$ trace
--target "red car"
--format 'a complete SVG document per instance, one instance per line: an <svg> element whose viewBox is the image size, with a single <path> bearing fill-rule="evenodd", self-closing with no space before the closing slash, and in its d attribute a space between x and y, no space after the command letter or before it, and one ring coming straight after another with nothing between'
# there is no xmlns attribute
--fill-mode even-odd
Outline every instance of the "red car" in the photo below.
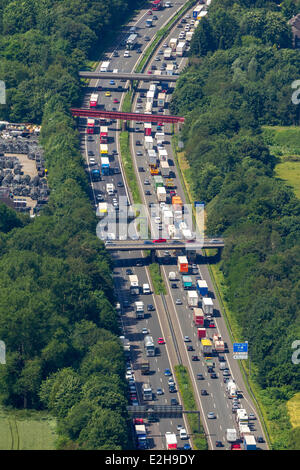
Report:
<svg viewBox="0 0 300 470"><path fill-rule="evenodd" d="M165 342L163 338L158 338L158 339L157 343L161 345L165 344Z"/></svg>
<svg viewBox="0 0 300 470"><path fill-rule="evenodd" d="M119 100L118 99L114 99L113 102L114 103L119 103Z"/></svg>
<svg viewBox="0 0 300 470"><path fill-rule="evenodd" d="M152 15L152 11L150 9L147 13L148 15Z"/></svg>
<svg viewBox="0 0 300 470"><path fill-rule="evenodd" d="M171 197L176 195L176 191L172 190L171 189L170 194Z"/></svg>
<svg viewBox="0 0 300 470"><path fill-rule="evenodd" d="M150 70L149 69L147 73L149 74L152 74L152 71Z"/></svg>
<svg viewBox="0 0 300 470"><path fill-rule="evenodd" d="M144 422L142 418L134 418L133 420L133 424L144 424Z"/></svg>
<svg viewBox="0 0 300 470"><path fill-rule="evenodd" d="M154 243L164 243L168 240L161 238L159 239L153 240Z"/></svg>
<svg viewBox="0 0 300 470"><path fill-rule="evenodd" d="M212 322L210 322L208 327L211 328L215 328L215 324Z"/></svg>

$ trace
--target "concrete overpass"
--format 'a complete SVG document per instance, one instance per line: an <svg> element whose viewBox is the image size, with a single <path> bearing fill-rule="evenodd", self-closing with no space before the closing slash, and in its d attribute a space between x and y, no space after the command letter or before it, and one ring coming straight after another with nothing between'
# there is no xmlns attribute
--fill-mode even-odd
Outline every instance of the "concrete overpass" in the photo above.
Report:
<svg viewBox="0 0 300 470"><path fill-rule="evenodd" d="M160 250L164 250L189 249L194 251L204 249L220 249L224 247L224 239L204 239L202 243L201 242L193 241L192 243L183 241L168 240L162 243L156 243L150 240L124 240L106 241L106 249L109 251L134 251L149 250L153 251Z"/></svg>
<svg viewBox="0 0 300 470"><path fill-rule="evenodd" d="M86 117L97 118L114 119L118 120L143 122L162 123L172 123L176 124L179 123L184 123L185 118L183 117L170 115L154 114L132 113L126 113L119 111L110 111L90 109L78 108L72 108L71 111L73 117Z"/></svg>
<svg viewBox="0 0 300 470"><path fill-rule="evenodd" d="M120 79L124 79L131 82L134 81L144 81L151 82L155 81L166 82L176 82L180 76L176 75L163 75L152 73L154 74L134 73L126 73L100 72L96 72L80 71L78 75L82 78L95 79L116 79L114 80Z"/></svg>

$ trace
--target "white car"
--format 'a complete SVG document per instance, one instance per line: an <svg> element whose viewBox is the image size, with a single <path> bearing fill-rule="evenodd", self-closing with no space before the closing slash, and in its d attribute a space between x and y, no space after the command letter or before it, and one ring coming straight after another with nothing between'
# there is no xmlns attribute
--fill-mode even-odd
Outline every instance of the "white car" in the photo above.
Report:
<svg viewBox="0 0 300 470"><path fill-rule="evenodd" d="M95 165L96 163L96 162L95 158L90 158L89 161L90 166L91 165Z"/></svg>
<svg viewBox="0 0 300 470"><path fill-rule="evenodd" d="M160 224L161 222L161 221L160 217L155 217L154 221L155 221L156 224Z"/></svg>
<svg viewBox="0 0 300 470"><path fill-rule="evenodd" d="M142 334L143 334L147 335L148 333L148 329L147 328L143 328L142 330Z"/></svg>
<svg viewBox="0 0 300 470"><path fill-rule="evenodd" d="M132 371L129 371L129 369L126 373L125 377L127 381L128 380L134 378Z"/></svg>
<svg viewBox="0 0 300 470"><path fill-rule="evenodd" d="M124 57L130 57L130 55L128 51L124 51Z"/></svg>
<svg viewBox="0 0 300 470"><path fill-rule="evenodd" d="M181 428L179 432L180 432L180 438L183 439L188 439L188 436L185 428Z"/></svg>

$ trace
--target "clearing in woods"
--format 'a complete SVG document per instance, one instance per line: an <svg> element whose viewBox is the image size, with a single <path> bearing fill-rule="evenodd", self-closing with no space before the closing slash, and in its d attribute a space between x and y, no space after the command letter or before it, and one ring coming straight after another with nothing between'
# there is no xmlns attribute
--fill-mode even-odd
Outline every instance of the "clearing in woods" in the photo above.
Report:
<svg viewBox="0 0 300 470"><path fill-rule="evenodd" d="M10 411L0 407L0 450L55 450L55 446L56 432L55 434L56 423L55 419L51 417L46 413L42 412L22 410L16 410Z"/></svg>

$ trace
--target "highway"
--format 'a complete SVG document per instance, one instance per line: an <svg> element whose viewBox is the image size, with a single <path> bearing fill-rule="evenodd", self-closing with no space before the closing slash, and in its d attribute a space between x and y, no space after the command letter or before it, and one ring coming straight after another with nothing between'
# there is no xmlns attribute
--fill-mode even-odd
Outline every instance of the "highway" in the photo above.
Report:
<svg viewBox="0 0 300 470"><path fill-rule="evenodd" d="M124 307L124 300L130 303L129 309L123 309L120 321L126 337L132 341L133 357L138 394L141 403L141 384L145 379L141 376L138 366L143 348L141 328L147 327L156 342L159 337L165 338L166 344L160 346L160 355L150 358L151 368L150 382L154 391L161 387L165 394L156 397L155 404L169 404L172 397L180 401L180 394L170 394L167 385L168 378L163 374L166 368L173 370L172 365L178 363L174 342L173 329L176 336L181 360L190 370L210 449L228 449L225 437L226 428L235 427L234 415L231 410L231 401L226 396L223 378L216 359L216 372L219 378L212 379L207 371L200 353L195 327L192 321L192 311L187 306L187 295L179 281L176 288L171 288L168 276L170 271L178 271L173 257L163 251L166 247L161 245L158 260L162 267L162 271L167 287L167 294L165 298L171 318L171 329L161 298L152 294L137 296L146 304L152 304L156 310L146 315L145 320L136 320L133 308L134 299L130 298L128 280L126 269L130 268L138 276L140 285L146 283L151 284L147 267L148 260L143 257L143 252L113 252L112 256L115 261L114 278L115 286L120 302ZM196 275L206 280L209 287L210 295L214 300L214 320L217 330L223 337L229 348L226 358L230 372L242 392L241 405L249 412L257 413L245 388L237 362L232 357L232 346L224 320L220 315L220 307L214 291L204 255L197 258L197 273L191 274L195 285ZM119 148L117 134L119 129L114 121L109 127L109 151L111 166L119 172L103 177L102 181L92 183L93 200L102 195L105 201L112 203L113 197L106 195L106 184L112 181L120 196L126 196L131 203L131 197L127 188L119 155ZM145 162L145 156L137 156L136 139L143 139L142 129L136 125L130 134L136 172L142 196L147 208L150 202L157 203L151 176ZM149 425L150 447L154 449L165 449L165 442L163 436L166 431L177 432L177 424L183 424L184 419L169 419L161 418L159 422ZM146 15L146 10L142 11L135 20L128 25L128 31L131 25L138 26L142 38L145 33L151 38L169 18L170 12L178 9L184 2L178 2L172 8L156 12L158 19L153 28L142 29ZM136 51L130 51L130 58L124 58L120 44L122 37L110 52L111 67L126 72L132 72L139 57ZM83 129L81 146L87 162L93 156L99 165L99 135L87 136ZM110 86L111 96L107 98L103 92L99 92L101 105L107 110L121 109L121 103L112 103L116 99L122 102L123 91L117 88L122 82L115 79L115 86ZM175 164L172 169L176 177L176 192L185 202L185 197ZM188 353L183 338L186 334L191 338L195 351ZM260 423L255 419L253 426L255 436L264 436ZM107 88L107 84L98 80L93 80L89 87L96 89L100 86ZM177 58L179 71L184 66L186 58ZM165 147L171 159L172 153L171 143L169 139ZM171 136L171 127L165 124L164 129L165 135ZM138 170L141 161L146 170L142 175ZM207 419L208 412L215 412L216 419ZM193 354L198 354L200 361L194 361L190 359ZM196 377L200 371L204 376L204 380L199 381ZM216 441L221 441L224 447L216 448ZM201 389L207 390L208 396L201 396ZM142 51L148 42L141 40ZM180 30L175 28L168 37L176 37L173 32ZM87 108L89 95L86 95L84 104ZM113 57L114 50L118 50L119 57ZM144 182L146 178L151 182L146 188ZM179 447L185 443L178 438ZM261 448L266 449L266 444L259 444ZM145 189L150 191L150 195L145 195ZM178 298L183 305L176 304ZM87 165L87 170L94 168ZM144 249L150 248L146 244Z"/></svg>

